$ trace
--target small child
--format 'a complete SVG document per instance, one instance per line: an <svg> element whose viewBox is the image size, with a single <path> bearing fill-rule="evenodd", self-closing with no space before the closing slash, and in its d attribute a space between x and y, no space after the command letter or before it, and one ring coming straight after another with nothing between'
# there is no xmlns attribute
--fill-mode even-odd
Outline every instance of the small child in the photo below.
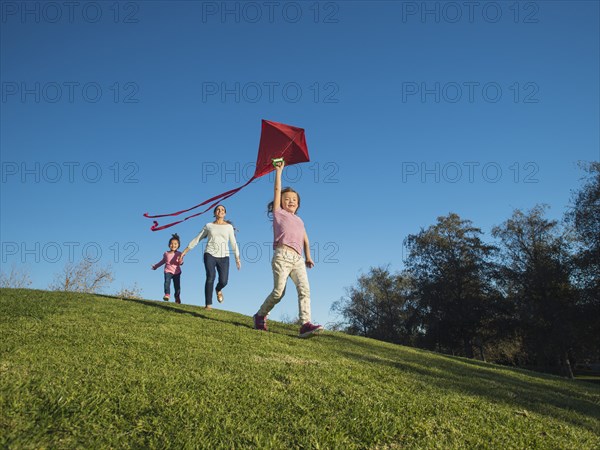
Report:
<svg viewBox="0 0 600 450"><path fill-rule="evenodd" d="M151 266L152 270L156 270L159 266L165 265L164 274L164 292L163 301L169 301L170 295L170 287L171 281L172 279L175 291L175 301L178 305L181 303L180 294L180 284L181 266L184 260L180 260L181 252L177 251L180 246L180 239L177 234L173 234L169 242L170 251L165 252L161 261Z"/></svg>
<svg viewBox="0 0 600 450"><path fill-rule="evenodd" d="M322 326L311 323L310 287L308 281L306 268L312 268L314 263L311 257L309 240L303 222L296 214L300 204L300 198L297 192L290 188L281 189L281 177L285 162L277 162L274 192L274 200L269 204L268 209L273 215L273 225L274 237L273 248L275 249L272 261L272 267L275 286L254 317L254 329L267 331L267 316L284 295L288 277L290 277L296 286L298 295L299 317L301 325L298 337L307 338L323 330ZM301 257L303 249L305 258Z"/></svg>

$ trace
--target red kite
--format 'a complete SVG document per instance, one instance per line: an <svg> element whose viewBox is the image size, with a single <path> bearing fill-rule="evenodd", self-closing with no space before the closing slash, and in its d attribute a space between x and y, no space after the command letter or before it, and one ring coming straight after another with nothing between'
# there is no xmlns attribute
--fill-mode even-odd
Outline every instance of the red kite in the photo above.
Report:
<svg viewBox="0 0 600 450"><path fill-rule="evenodd" d="M159 218L179 215L211 203L206 209L200 212L186 217L181 220L160 226L157 221L153 221L152 232L165 229L202 214L213 208L222 201L236 193L256 179L274 170L274 160L283 159L286 165L290 165L310 161L304 133L304 129L272 121L262 120L262 127L255 172L253 176L243 185L213 197L191 208L168 214L155 215L143 214L148 218Z"/></svg>

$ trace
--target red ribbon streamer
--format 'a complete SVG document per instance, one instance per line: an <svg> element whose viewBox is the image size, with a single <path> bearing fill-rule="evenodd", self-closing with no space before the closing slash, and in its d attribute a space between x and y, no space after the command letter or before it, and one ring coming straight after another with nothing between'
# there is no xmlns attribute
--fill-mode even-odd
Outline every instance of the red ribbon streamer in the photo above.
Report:
<svg viewBox="0 0 600 450"><path fill-rule="evenodd" d="M146 212L143 217L150 218L160 218L164 217L177 216L205 205L211 202L214 202L204 210L198 213L186 217L181 220L170 223L160 226L158 222L154 220L151 230L156 231L162 230L183 222L191 218L196 217L208 211L219 204L222 201L233 195L252 182L257 177L252 177L250 180L240 187L230 190L206 200L203 202L190 208L168 214L150 215Z"/></svg>

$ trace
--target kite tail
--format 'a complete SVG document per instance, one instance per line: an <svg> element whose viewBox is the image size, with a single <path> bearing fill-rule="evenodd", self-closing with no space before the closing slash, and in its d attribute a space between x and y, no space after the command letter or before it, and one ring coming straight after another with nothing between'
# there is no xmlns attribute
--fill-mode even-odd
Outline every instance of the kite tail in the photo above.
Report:
<svg viewBox="0 0 600 450"><path fill-rule="evenodd" d="M190 211L212 202L207 208L200 212L186 217L181 220L173 222L160 226L158 222L154 220L151 230L156 231L162 230L173 226L183 222L191 218L201 215L218 205L222 201L230 197L252 182L256 177L252 177L248 182L241 186L213 197L199 204L187 209L168 214L152 215L145 213L143 217L150 218L158 218L176 216Z"/></svg>

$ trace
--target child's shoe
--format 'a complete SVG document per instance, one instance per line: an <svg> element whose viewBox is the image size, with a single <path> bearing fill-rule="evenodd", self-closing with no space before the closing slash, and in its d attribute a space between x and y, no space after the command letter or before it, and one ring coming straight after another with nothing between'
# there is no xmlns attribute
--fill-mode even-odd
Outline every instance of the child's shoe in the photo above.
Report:
<svg viewBox="0 0 600 450"><path fill-rule="evenodd" d="M311 324L310 322L306 322L300 329L299 336L301 338L308 338L322 331L324 326Z"/></svg>
<svg viewBox="0 0 600 450"><path fill-rule="evenodd" d="M224 297L222 291L220 291L216 293L217 299L219 303L223 303L224 299Z"/></svg>
<svg viewBox="0 0 600 450"><path fill-rule="evenodd" d="M267 331L267 320L266 316L261 316L257 314L256 313L253 317L254 321L254 328L258 330Z"/></svg>
<svg viewBox="0 0 600 450"><path fill-rule="evenodd" d="M164 294L163 299L165 301L169 301L170 297L170 294Z"/></svg>
<svg viewBox="0 0 600 450"><path fill-rule="evenodd" d="M177 304L181 304L181 300L179 295L178 297L176 294L175 299L175 303Z"/></svg>

